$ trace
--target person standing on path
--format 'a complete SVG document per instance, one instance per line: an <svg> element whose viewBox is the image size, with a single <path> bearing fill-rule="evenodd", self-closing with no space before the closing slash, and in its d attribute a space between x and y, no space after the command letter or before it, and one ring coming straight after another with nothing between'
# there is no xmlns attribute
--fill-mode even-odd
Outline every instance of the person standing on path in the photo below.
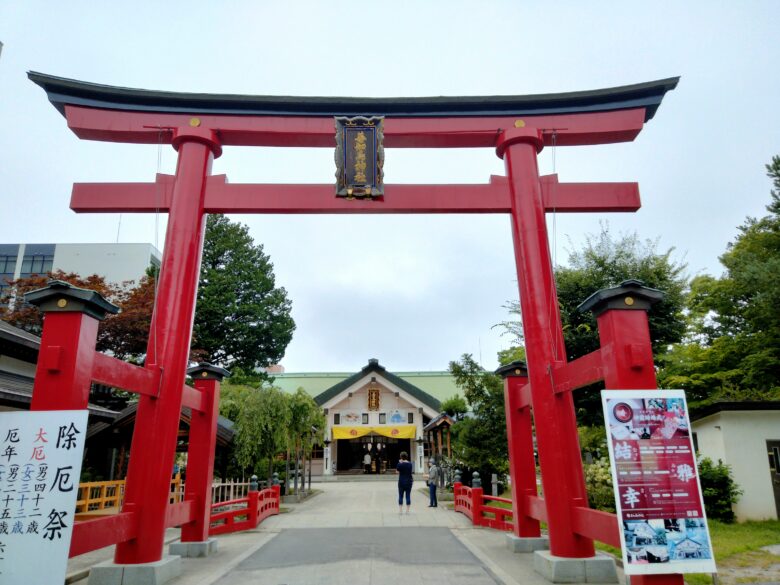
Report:
<svg viewBox="0 0 780 585"><path fill-rule="evenodd" d="M400 460L396 467L396 471L399 475L398 484L398 492L399 514L403 514L403 500L404 494L406 501L406 513L409 513L411 501L411 491L413 483L413 469L412 465L409 461L408 453L404 451L400 453Z"/></svg>
<svg viewBox="0 0 780 585"><path fill-rule="evenodd" d="M429 462L429 471L427 477L427 483L429 490L429 507L437 507L437 487L440 471L435 462L432 458Z"/></svg>
<svg viewBox="0 0 780 585"><path fill-rule="evenodd" d="M371 463L372 459L369 451L366 451L364 455L363 461L364 467L364 473L369 474L371 471Z"/></svg>

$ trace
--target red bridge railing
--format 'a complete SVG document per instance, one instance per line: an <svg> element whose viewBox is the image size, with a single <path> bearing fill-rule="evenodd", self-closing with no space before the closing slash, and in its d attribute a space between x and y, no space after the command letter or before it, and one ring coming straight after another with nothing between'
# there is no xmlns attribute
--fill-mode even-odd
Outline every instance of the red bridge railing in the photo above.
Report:
<svg viewBox="0 0 780 585"><path fill-rule="evenodd" d="M512 505L512 501L509 499L485 495L482 488L471 488L457 482L454 485L454 493L455 511L462 513L472 520L473 525L508 531L513 531L513 509L488 505L486 502L499 502Z"/></svg>
<svg viewBox="0 0 780 585"><path fill-rule="evenodd" d="M237 499L219 503L212 505L209 529L209 535L212 536L246 530L255 528L263 520L268 517L279 513L280 494L280 488L278 485L261 491L250 491L246 498Z"/></svg>

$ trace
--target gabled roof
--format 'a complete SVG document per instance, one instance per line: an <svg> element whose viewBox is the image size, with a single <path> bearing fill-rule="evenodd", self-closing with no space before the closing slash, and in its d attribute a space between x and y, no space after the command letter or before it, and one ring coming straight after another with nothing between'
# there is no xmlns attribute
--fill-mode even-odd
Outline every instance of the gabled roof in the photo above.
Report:
<svg viewBox="0 0 780 585"><path fill-rule="evenodd" d="M384 367L379 364L378 360L372 358L362 370L343 380L313 398L318 405L323 405L369 374L375 373L437 412L441 410L441 405L440 401L426 392L414 385L387 371Z"/></svg>
<svg viewBox="0 0 780 585"><path fill-rule="evenodd" d="M424 432L431 430L440 426L445 425L449 427L453 425L455 421L445 412L443 412L430 421L423 429Z"/></svg>
<svg viewBox="0 0 780 585"><path fill-rule="evenodd" d="M0 371L0 402L11 404L16 407L29 409L32 399L34 379L29 377L2 371ZM100 417L112 419L118 416L118 413L109 409L90 403L86 406L90 414Z"/></svg>
<svg viewBox="0 0 780 585"><path fill-rule="evenodd" d="M119 413L115 420L110 423L99 423L90 426L87 431L87 440L109 429L134 424L137 413L138 403L136 402L129 405ZM234 422L220 415L219 414L217 422L217 440L219 444L226 445L231 442L234 435ZM190 407L182 407L180 418L189 424L192 414Z"/></svg>

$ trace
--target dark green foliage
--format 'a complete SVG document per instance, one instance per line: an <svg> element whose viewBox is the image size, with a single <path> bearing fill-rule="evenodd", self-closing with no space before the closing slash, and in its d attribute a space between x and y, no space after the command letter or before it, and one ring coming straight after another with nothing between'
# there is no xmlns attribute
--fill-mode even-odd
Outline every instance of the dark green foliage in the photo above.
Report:
<svg viewBox="0 0 780 585"><path fill-rule="evenodd" d="M492 473L506 474L508 467L508 460L504 403L502 379L494 374L487 372L478 365L470 354L464 354L458 362L450 362L449 368L472 411L472 415L456 423L452 428L455 455L459 462L469 468L478 470L483 478L489 478Z"/></svg>
<svg viewBox="0 0 780 585"><path fill-rule="evenodd" d="M468 409L468 405L463 397L456 395L444 400L441 404L441 411L446 413L456 421L462 420Z"/></svg>
<svg viewBox="0 0 780 585"><path fill-rule="evenodd" d="M280 361L296 327L290 314L291 304L284 288L276 287L272 264L261 246L254 243L245 225L232 222L222 215L209 215L207 223L192 349L198 352L208 361L230 368L236 365L247 371L269 366Z"/></svg>
<svg viewBox="0 0 780 585"><path fill-rule="evenodd" d="M734 481L732 476L730 467L719 460L716 466L710 458L704 457L699 461L698 468L707 518L718 520L729 523L734 522L735 516L731 506L738 501L742 492Z"/></svg>
<svg viewBox="0 0 780 585"><path fill-rule="evenodd" d="M582 250L569 253L569 266L557 267L555 277L568 360L573 360L599 348L598 331L596 321L591 312L581 313L575 309L589 296L598 290L616 286L626 279L638 279L647 286L661 290L666 294L664 300L653 306L649 313L650 329L654 353L662 353L667 345L681 340L686 328L683 314L686 284L685 265L672 260L673 248L661 253L657 249L657 242L650 240L641 241L636 234L622 235L616 240L605 226L598 236L589 236Z"/></svg>
<svg viewBox="0 0 780 585"><path fill-rule="evenodd" d="M768 175L772 180L771 203L766 207L770 214L759 219L749 217L739 229L739 234L720 259L726 271L720 278L704 275L692 280L688 304L690 315L690 343L675 346L662 361L663 367L659 377L664 385L686 389L693 401L708 402L726 400L780 400L780 260L780 157L775 156L767 167Z"/></svg>
<svg viewBox="0 0 780 585"><path fill-rule="evenodd" d="M685 320L683 314L686 284L685 265L672 260L673 248L661 253L657 249L657 242L649 240L641 241L636 234L623 235L616 239L605 226L597 236L589 236L582 250L569 254L569 267L557 267L555 276L561 316L568 360L572 360L599 349L598 327L592 312L580 313L576 307L597 290L616 286L626 279L638 279L648 286L665 292L664 300L654 305L649 312L650 333L655 355L663 353L669 344L680 341L685 331ZM604 424L599 392L603 387L603 383L577 390L574 395L578 421L584 425Z"/></svg>

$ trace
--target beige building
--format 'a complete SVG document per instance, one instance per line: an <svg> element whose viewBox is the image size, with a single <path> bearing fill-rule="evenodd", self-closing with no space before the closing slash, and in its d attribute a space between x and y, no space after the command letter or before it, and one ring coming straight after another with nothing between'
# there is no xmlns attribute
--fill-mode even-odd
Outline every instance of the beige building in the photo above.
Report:
<svg viewBox="0 0 780 585"><path fill-rule="evenodd" d="M289 385L292 380L312 394L326 415L325 444L321 452L317 450L312 458L312 475L394 472L401 452L407 452L416 472L423 470L430 447L423 430L428 423L440 414L440 401L430 393L396 374L390 373L375 359L370 359L367 365L358 372L329 379L331 385L318 392L312 392L313 384L306 385L306 379L296 374L279 375L274 383L289 391L280 380ZM320 382L321 374L308 378Z"/></svg>
<svg viewBox="0 0 780 585"><path fill-rule="evenodd" d="M715 461L721 460L731 467L735 481L744 492L734 510L739 521L780 518L780 402L723 402L711 405L692 413L692 430L698 453Z"/></svg>

